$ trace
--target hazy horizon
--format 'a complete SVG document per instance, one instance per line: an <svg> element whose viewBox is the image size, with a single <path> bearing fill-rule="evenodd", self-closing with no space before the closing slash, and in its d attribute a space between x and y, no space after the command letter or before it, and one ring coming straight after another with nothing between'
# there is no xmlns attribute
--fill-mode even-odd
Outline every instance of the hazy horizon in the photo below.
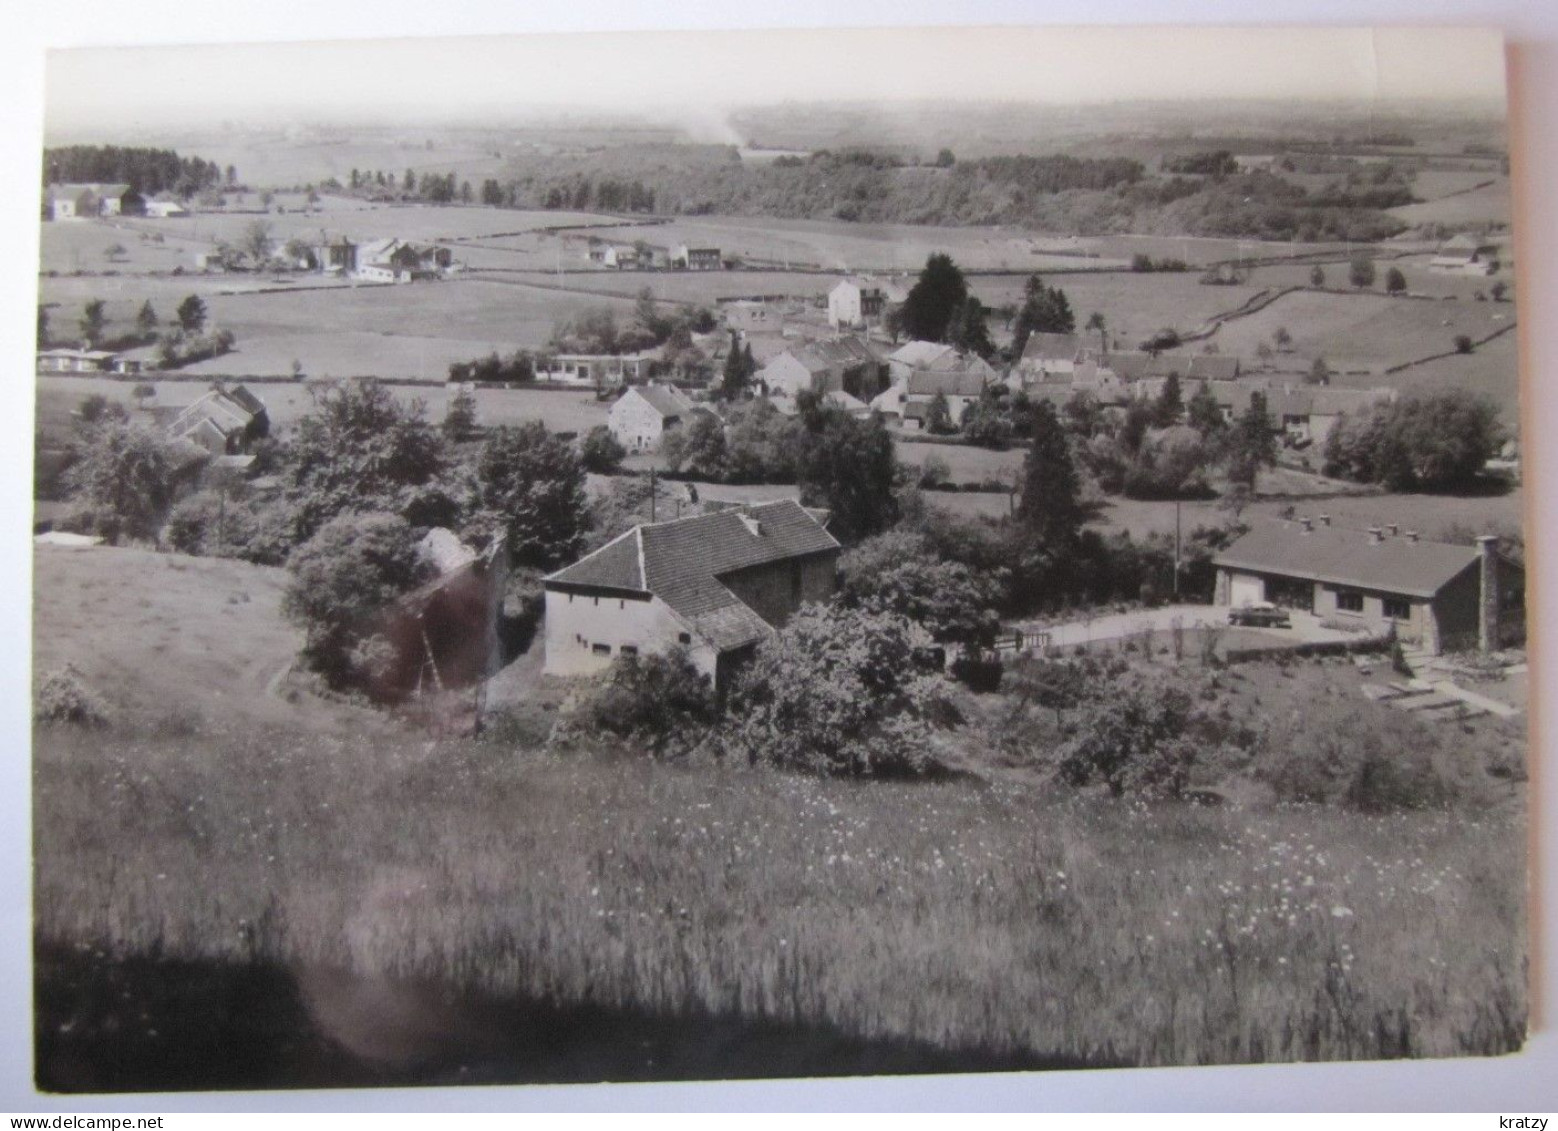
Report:
<svg viewBox="0 0 1558 1131"><path fill-rule="evenodd" d="M1390 113L1414 105L1446 112L1475 105L1497 115L1505 100L1503 39L1495 30L1436 28L949 28L608 33L69 49L50 51L45 82L45 135L206 127L226 122L496 127L546 117L609 115L684 126L702 120L716 136L728 115L743 108L783 104L895 106L1013 103L1058 109L1176 103L1354 105Z"/></svg>

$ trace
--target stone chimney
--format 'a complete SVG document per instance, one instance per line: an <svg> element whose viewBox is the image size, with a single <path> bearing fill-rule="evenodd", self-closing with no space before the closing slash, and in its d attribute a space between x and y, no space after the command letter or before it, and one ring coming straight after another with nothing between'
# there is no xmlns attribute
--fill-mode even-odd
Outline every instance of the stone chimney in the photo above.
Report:
<svg viewBox="0 0 1558 1131"><path fill-rule="evenodd" d="M1486 535L1477 538L1480 557L1480 593L1478 627L1478 649L1485 653L1497 650L1499 646L1499 624L1500 602L1497 547L1499 542L1496 536Z"/></svg>
<svg viewBox="0 0 1558 1131"><path fill-rule="evenodd" d="M1381 544L1384 539L1384 533L1381 527L1370 527L1368 530L1371 544Z"/></svg>

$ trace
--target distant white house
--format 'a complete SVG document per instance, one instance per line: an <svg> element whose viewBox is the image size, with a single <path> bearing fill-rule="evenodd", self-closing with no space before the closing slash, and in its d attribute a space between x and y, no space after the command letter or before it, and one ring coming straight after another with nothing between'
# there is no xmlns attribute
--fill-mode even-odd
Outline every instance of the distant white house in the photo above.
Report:
<svg viewBox="0 0 1558 1131"><path fill-rule="evenodd" d="M123 210L123 200L131 191L129 185L120 183L62 183L49 186L44 190L43 215L46 220L57 221L71 219L120 215Z"/></svg>
<svg viewBox="0 0 1558 1131"><path fill-rule="evenodd" d="M1499 249L1497 243L1475 233L1461 233L1442 243L1429 263L1430 269L1442 273L1476 275L1491 275L1497 270Z"/></svg>
<svg viewBox="0 0 1558 1131"><path fill-rule="evenodd" d="M163 200L150 200L145 202L145 214L148 218L157 219L166 219L185 218L190 216L190 211L177 201Z"/></svg>
<svg viewBox="0 0 1558 1131"><path fill-rule="evenodd" d="M608 413L608 427L612 435L631 453L657 450L667 432L684 424L699 409L678 390L671 386L652 385L630 386L612 406Z"/></svg>
<svg viewBox="0 0 1558 1131"><path fill-rule="evenodd" d="M828 317L830 324L836 328L862 328L879 324L889 311L903 303L907 296L908 290L901 282L870 277L850 277L842 280L828 292Z"/></svg>
<svg viewBox="0 0 1558 1131"><path fill-rule="evenodd" d="M38 372L53 373L83 373L106 372L113 368L117 356L114 352L86 349L57 348L38 352L37 366Z"/></svg>

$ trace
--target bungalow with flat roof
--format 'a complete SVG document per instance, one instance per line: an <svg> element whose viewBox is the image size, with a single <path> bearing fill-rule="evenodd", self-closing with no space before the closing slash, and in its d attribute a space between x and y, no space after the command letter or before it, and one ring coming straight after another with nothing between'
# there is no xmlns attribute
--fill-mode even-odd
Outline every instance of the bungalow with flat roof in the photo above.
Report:
<svg viewBox="0 0 1558 1131"><path fill-rule="evenodd" d="M545 577L545 672L556 676L582 676L601 672L618 656L663 654L679 646L718 690L725 690L736 667L806 603L827 601L835 591L840 544L826 531L826 516L789 499L730 508L665 522L641 524L573 564Z"/></svg>
<svg viewBox="0 0 1558 1131"><path fill-rule="evenodd" d="M1497 538L1485 536L1474 547L1429 541L1394 524L1361 531L1333 526L1328 515L1293 521L1262 521L1212 560L1217 572L1214 604L1231 607L1268 603L1310 612L1325 619L1355 624L1362 630L1380 635L1393 629L1399 640L1433 654L1475 647L1485 651L1496 650L1521 631L1516 614L1523 603L1524 571L1497 551Z"/></svg>

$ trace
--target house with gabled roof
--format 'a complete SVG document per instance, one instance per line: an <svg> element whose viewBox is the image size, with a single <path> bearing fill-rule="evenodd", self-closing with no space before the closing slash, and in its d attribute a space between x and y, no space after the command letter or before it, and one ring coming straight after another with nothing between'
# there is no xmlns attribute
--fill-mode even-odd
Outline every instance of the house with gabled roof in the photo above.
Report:
<svg viewBox="0 0 1558 1131"><path fill-rule="evenodd" d="M828 293L828 321L835 328L858 328L880 323L887 313L904 302L909 290L901 281L867 276L856 276L840 280Z"/></svg>
<svg viewBox="0 0 1558 1131"><path fill-rule="evenodd" d="M1475 547L1430 541L1395 524L1362 530L1333 526L1328 515L1289 521L1261 521L1212 560L1217 572L1214 604L1236 607L1267 603L1309 612L1326 620L1355 624L1361 630L1380 635L1393 629L1402 642L1434 654L1473 646L1485 651L1502 648L1508 632L1520 628L1516 616L1523 600L1524 570L1498 552L1496 537L1481 537Z"/></svg>
<svg viewBox="0 0 1558 1131"><path fill-rule="evenodd" d="M804 604L827 601L836 589L840 545L826 529L826 513L809 510L793 499L742 505L664 522L641 524L573 564L544 578L546 638L545 672L559 677L598 674L618 656L663 654L679 646L720 691L726 689L737 666Z"/></svg>
<svg viewBox="0 0 1558 1131"><path fill-rule="evenodd" d="M1025 383L1068 379L1075 371L1084 349L1083 339L1077 334L1035 332L1030 334L1015 368L1021 382Z"/></svg>
<svg viewBox="0 0 1558 1131"><path fill-rule="evenodd" d="M265 437L269 431L268 411L262 401L241 385L228 389L213 389L179 412L166 429L171 438L191 441L213 455L241 454L256 440Z"/></svg>
<svg viewBox="0 0 1558 1131"><path fill-rule="evenodd" d="M631 453L657 450L667 431L684 425L699 408L674 386L650 384L642 386L629 386L608 410L608 427L612 435Z"/></svg>
<svg viewBox="0 0 1558 1131"><path fill-rule="evenodd" d="M1499 248L1496 242L1478 233L1467 232L1455 235L1441 244L1429 262L1429 269L1439 272L1456 274L1489 275L1497 269Z"/></svg>
<svg viewBox="0 0 1558 1131"><path fill-rule="evenodd" d="M48 186L43 194L43 217L52 221L78 218L120 215L124 209L124 200L127 195L138 197L127 183L61 183Z"/></svg>

